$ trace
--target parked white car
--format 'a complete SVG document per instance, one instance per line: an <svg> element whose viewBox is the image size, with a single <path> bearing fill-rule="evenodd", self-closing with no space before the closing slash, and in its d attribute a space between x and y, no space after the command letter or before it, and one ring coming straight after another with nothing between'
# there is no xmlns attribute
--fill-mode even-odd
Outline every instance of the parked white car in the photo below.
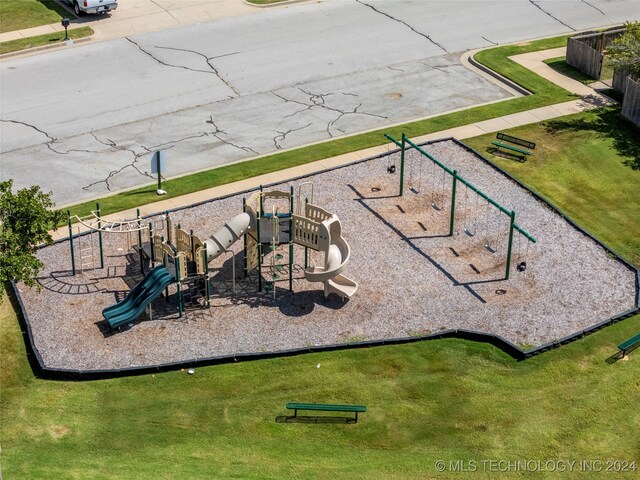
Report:
<svg viewBox="0 0 640 480"><path fill-rule="evenodd" d="M117 0L63 0L69 5L73 6L76 15L79 16L86 14L93 14L109 12L117 8Z"/></svg>

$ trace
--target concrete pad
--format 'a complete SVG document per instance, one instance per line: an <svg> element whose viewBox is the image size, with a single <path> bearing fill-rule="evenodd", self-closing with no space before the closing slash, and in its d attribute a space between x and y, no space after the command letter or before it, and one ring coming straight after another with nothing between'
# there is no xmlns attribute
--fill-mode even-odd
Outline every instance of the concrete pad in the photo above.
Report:
<svg viewBox="0 0 640 480"><path fill-rule="evenodd" d="M524 112L520 112L509 115L502 117L502 118L510 123L514 126L518 126L536 123L539 121L537 117L529 112L525 110Z"/></svg>
<svg viewBox="0 0 640 480"><path fill-rule="evenodd" d="M513 124L502 117L498 117L500 118L496 118L476 123L475 125L481 130L485 133L489 133L507 129L513 128Z"/></svg>
<svg viewBox="0 0 640 480"><path fill-rule="evenodd" d="M528 111L528 113L537 119L537 121L542 121L558 117L558 112L549 106L548 107L544 107Z"/></svg>
<svg viewBox="0 0 640 480"><path fill-rule="evenodd" d="M587 109L588 104L577 100L575 101L567 102L550 106L554 111L558 112L558 116L562 116L567 115L578 113Z"/></svg>

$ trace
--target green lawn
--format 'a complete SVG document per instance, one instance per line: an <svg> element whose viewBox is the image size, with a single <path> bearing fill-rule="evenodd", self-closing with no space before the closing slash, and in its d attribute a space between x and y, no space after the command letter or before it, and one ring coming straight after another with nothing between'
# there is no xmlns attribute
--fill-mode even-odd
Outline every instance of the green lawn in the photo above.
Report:
<svg viewBox="0 0 640 480"><path fill-rule="evenodd" d="M435 461L477 461L479 471L467 475L479 478L637 478L640 459L640 437L636 434L640 419L640 349L625 360L607 364L618 343L640 331L639 315L573 343L520 363L491 346L462 340L442 340L199 368L193 376L177 372L92 382L56 382L34 378L27 362L21 332L11 303L6 299L0 306L0 437L3 478L190 479L232 478L389 479L460 478L460 473L435 471ZM582 224L639 265L638 203L638 135L618 121L613 110L570 116L510 132L539 143L535 155L524 164L499 158L495 161L538 190ZM394 136L403 130L415 137L422 128L435 128L505 109L524 109L543 101L571 98L560 90L546 90L541 81L504 59L502 55L487 60L510 72L518 83L542 89L534 96L450 115L389 130ZM289 401L362 403L369 407L357 425L275 423L275 416L285 414L284 404ZM490 473L482 470L481 460L554 461L635 461L636 472L587 474L576 465L572 473L528 472ZM221 169L207 181L219 183L298 161L293 153L270 157L278 165L271 167L251 162ZM349 147L379 140L376 132L300 150L303 161ZM468 140L484 155L490 136Z"/></svg>
<svg viewBox="0 0 640 480"><path fill-rule="evenodd" d="M459 472L436 473L434 462L500 460L639 461L640 439L634 432L640 420L640 350L615 363L606 363L619 343L640 331L639 315L566 346L519 363L490 345L460 340L442 340L199 368L193 376L178 372L93 382L60 382L35 379L30 371L17 320L9 300L0 305L0 382L2 386L0 438L6 478L94 478L135 479L204 478L280 479L459 478ZM640 172L637 168L638 137L618 120L615 108L561 118L508 132L538 142L535 155L524 163L494 157L498 164L535 187L579 222L640 265L640 222L637 215ZM289 401L366 404L368 411L357 425L275 423L275 416L285 414L284 404ZM467 142L484 154L492 136L472 138ZM516 478L510 473L476 472L479 478ZM539 472L520 472L519 478L542 478ZM637 472L616 473L615 478L637 478ZM595 478L576 469L570 478Z"/></svg>
<svg viewBox="0 0 640 480"><path fill-rule="evenodd" d="M85 382L44 381L33 377L26 361L21 335L8 301L3 302L0 313L1 371L2 392L0 437L5 478L51 479L129 479L218 478L265 479L297 478L314 479L436 478L435 460L598 460L615 459L639 462L640 440L634 433L640 419L637 404L640 391L640 351L631 354L628 361L604 362L616 350L615 345L640 330L640 315L570 345L523 362L517 362L492 346L460 340L439 340L408 345L318 354L201 368L192 376L176 372L113 380ZM284 403L291 401L363 403L369 408L357 425L323 424L316 425L275 423L276 416L285 414ZM459 478L459 474L447 473L437 478ZM532 472L518 478L544 478ZM629 474L615 474L615 479L635 478ZM498 474L496 478L516 478Z"/></svg>
<svg viewBox="0 0 640 480"><path fill-rule="evenodd" d="M72 13L62 7L53 0L0 0L0 33L2 33L60 22L63 17L72 19L76 17Z"/></svg>
<svg viewBox="0 0 640 480"><path fill-rule="evenodd" d="M586 85L597 81L597 80L585 74L579 70L571 66L566 63L565 57L557 57L550 59L544 60L544 63L560 73L576 80ZM605 57L603 70L601 76L602 80L610 80L613 76L613 68L608 60L608 57Z"/></svg>
<svg viewBox="0 0 640 480"><path fill-rule="evenodd" d="M29 48L53 44L60 43L64 40L65 36L64 32L56 32L56 33L24 38L16 40L3 42L0 43L0 54L3 54L23 50ZM92 28L88 27L80 27L68 31L69 38L75 40L91 36L94 32Z"/></svg>
<svg viewBox="0 0 640 480"><path fill-rule="evenodd" d="M533 92L530 96L473 108L453 113L326 142L271 155L253 160L181 177L163 182L163 189L169 193L161 198L156 195L156 184L100 199L102 214L107 214L174 197L239 180L386 143L383 133L389 133L398 139L404 131L409 137L413 137L454 127L578 98L507 58L513 55L566 45L567 36L563 36L515 45L505 46L479 52L476 56L477 60ZM81 216L89 215L95 208L95 201L88 201L73 207L72 213Z"/></svg>
<svg viewBox="0 0 640 480"><path fill-rule="evenodd" d="M579 70L567 64L564 56L544 60L544 63L556 71L564 75L582 83L586 85L595 82L597 80L585 74Z"/></svg>
<svg viewBox="0 0 640 480"><path fill-rule="evenodd" d="M509 134L535 142L536 146L535 152L524 163L492 154L491 141L496 138L494 133L465 140L466 143L561 207L563 211L588 231L615 249L630 261L640 266L640 131L621 118L617 107L592 112L588 112L507 130Z"/></svg>

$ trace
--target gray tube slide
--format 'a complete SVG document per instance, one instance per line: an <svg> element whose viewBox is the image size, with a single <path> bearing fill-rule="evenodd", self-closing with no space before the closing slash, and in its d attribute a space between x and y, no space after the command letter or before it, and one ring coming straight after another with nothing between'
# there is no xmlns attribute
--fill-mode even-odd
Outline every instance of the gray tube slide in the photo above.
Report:
<svg viewBox="0 0 640 480"><path fill-rule="evenodd" d="M208 262L216 258L244 235L250 227L251 219L249 213L240 213L227 222L208 239L204 242L207 249Z"/></svg>

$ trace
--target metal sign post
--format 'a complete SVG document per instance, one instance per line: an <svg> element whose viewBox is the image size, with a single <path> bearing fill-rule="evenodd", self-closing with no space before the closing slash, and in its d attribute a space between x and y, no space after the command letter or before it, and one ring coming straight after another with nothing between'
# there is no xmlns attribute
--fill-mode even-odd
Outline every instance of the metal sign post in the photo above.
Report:
<svg viewBox="0 0 640 480"><path fill-rule="evenodd" d="M164 151L155 151L152 157L151 164L151 173L153 174L157 173L158 178L157 191L156 190L157 195L165 195L167 192L161 188L161 172L166 169L166 160L167 156Z"/></svg>

